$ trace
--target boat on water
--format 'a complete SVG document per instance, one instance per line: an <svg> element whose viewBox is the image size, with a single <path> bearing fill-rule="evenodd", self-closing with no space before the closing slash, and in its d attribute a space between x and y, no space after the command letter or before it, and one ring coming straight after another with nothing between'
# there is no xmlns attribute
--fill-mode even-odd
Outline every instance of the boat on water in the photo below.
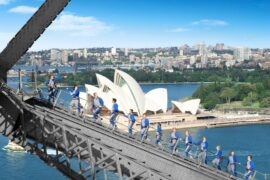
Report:
<svg viewBox="0 0 270 180"><path fill-rule="evenodd" d="M26 151L22 146L18 145L15 143L9 140L8 144L4 147L3 148L4 150L16 152L26 152ZM52 155L57 155L57 153L55 149L47 149L47 154ZM63 153L59 151L58 154L62 154Z"/></svg>
<svg viewBox="0 0 270 180"><path fill-rule="evenodd" d="M13 142L9 140L9 142L3 149L5 150L17 152L26 152L26 150L21 146L20 146Z"/></svg>

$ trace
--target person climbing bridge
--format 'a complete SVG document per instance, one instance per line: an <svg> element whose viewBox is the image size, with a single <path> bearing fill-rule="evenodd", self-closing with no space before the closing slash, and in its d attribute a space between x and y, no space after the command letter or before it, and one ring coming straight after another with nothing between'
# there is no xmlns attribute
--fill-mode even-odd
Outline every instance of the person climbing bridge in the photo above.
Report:
<svg viewBox="0 0 270 180"><path fill-rule="evenodd" d="M93 110L93 116L95 123L96 121L100 115L101 110L104 105L104 102L102 98L97 95L97 93L94 93L93 104L93 108L92 106ZM103 119L101 118L100 118L101 120Z"/></svg>
<svg viewBox="0 0 270 180"><path fill-rule="evenodd" d="M116 122L115 122L119 111L118 107L117 100L116 98L113 98L112 101L113 104L112 107L110 119L109 118L110 123L114 129L116 126Z"/></svg>
<svg viewBox="0 0 270 180"><path fill-rule="evenodd" d="M192 148L192 137L188 130L185 132L186 137L185 138L185 143L186 147L185 152L186 157L189 157L190 156L190 152Z"/></svg>
<svg viewBox="0 0 270 180"><path fill-rule="evenodd" d="M79 99L80 92L77 85L74 85L73 89L70 93L70 94L72 97L72 99L70 103L69 109L71 113L74 113L74 109L76 108L76 115L80 115L80 97Z"/></svg>
<svg viewBox="0 0 270 180"><path fill-rule="evenodd" d="M142 117L140 126L141 132L141 140L143 140L147 139L149 126L150 125L150 121L149 120L147 116L146 118L146 113L144 113L143 115L143 119Z"/></svg>
<svg viewBox="0 0 270 180"><path fill-rule="evenodd" d="M161 123L159 122L157 123L156 134L155 145L158 145L163 146L161 145L162 135L162 130Z"/></svg>
<svg viewBox="0 0 270 180"><path fill-rule="evenodd" d="M255 170L255 165L252 159L252 155L248 155L247 157L246 168L246 172L244 176L245 178L245 180L249 180L254 174Z"/></svg>
<svg viewBox="0 0 270 180"><path fill-rule="evenodd" d="M193 144L200 146L199 147L198 162L200 165L203 164L207 164L207 154L208 144L207 140L205 136L203 136L201 140L202 141L200 141L196 143Z"/></svg>
<svg viewBox="0 0 270 180"><path fill-rule="evenodd" d="M131 135L132 135L133 131L133 125L135 124L136 120L135 115L132 108L131 110L130 108L130 111L128 115L124 115L127 119L128 117L129 122L128 123L128 134Z"/></svg>
<svg viewBox="0 0 270 180"><path fill-rule="evenodd" d="M216 148L216 152L215 157L212 162L213 166L218 169L221 170L221 166L220 165L222 158L222 153L221 146L218 145Z"/></svg>
<svg viewBox="0 0 270 180"><path fill-rule="evenodd" d="M229 173L235 176L236 177L237 177L237 173L236 168L237 164L238 164L236 155L235 155L234 151L231 151L228 158L228 162L227 167L228 173Z"/></svg>
<svg viewBox="0 0 270 180"><path fill-rule="evenodd" d="M178 140L180 136L178 132L177 133L176 128L173 128L173 130L170 137L170 142L169 146L172 152L173 150L173 153L176 148Z"/></svg>
<svg viewBox="0 0 270 180"><path fill-rule="evenodd" d="M52 75L50 75L49 74L48 79L45 84L47 86L48 92L48 102L53 103L54 103L56 95L57 95L57 91L58 91L57 89L56 80L54 76Z"/></svg>

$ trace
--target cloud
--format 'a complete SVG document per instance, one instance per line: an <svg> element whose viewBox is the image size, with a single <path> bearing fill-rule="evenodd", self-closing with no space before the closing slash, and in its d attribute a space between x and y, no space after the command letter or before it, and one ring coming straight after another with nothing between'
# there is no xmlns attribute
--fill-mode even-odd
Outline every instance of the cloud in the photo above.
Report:
<svg viewBox="0 0 270 180"><path fill-rule="evenodd" d="M79 16L71 14L63 14L54 22L50 28L50 30L60 32L64 32L72 36L96 36L102 33L107 32L113 29L112 27L108 25L104 22L100 21L93 17L89 16Z"/></svg>
<svg viewBox="0 0 270 180"><path fill-rule="evenodd" d="M9 4L12 0L0 0L0 5L5 5Z"/></svg>
<svg viewBox="0 0 270 180"><path fill-rule="evenodd" d="M27 14L31 14L35 13L38 9L39 8L28 6L18 6L16 7L15 7L9 10L9 12L16 13Z"/></svg>
<svg viewBox="0 0 270 180"><path fill-rule="evenodd" d="M178 27L180 28L177 28L173 29L167 31L169 32L173 32L177 33L189 31L189 29L185 28Z"/></svg>
<svg viewBox="0 0 270 180"><path fill-rule="evenodd" d="M188 28L179 27L174 29L168 30L166 31L168 32L172 32L177 33L186 32L191 30L195 28L192 26L203 26L203 28L207 30L211 28L212 27L226 26L229 24L226 21L214 19L202 19L200 20L191 22L191 23L187 25Z"/></svg>
<svg viewBox="0 0 270 180"><path fill-rule="evenodd" d="M193 25L197 25L210 26L227 26L228 24L226 21L213 19L203 19L201 20L192 22L191 24Z"/></svg>

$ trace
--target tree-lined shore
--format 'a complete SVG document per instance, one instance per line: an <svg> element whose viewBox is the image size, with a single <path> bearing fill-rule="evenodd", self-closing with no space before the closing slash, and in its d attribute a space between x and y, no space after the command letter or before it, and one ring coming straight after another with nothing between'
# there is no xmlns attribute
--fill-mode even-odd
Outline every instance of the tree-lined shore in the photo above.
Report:
<svg viewBox="0 0 270 180"><path fill-rule="evenodd" d="M270 107L270 79L261 82L246 84L238 84L231 82L222 83L218 82L211 84L206 84L202 83L193 95L192 98L200 98L203 106L207 109L212 109L219 105L223 104L224 106L239 107L262 108Z"/></svg>
<svg viewBox="0 0 270 180"><path fill-rule="evenodd" d="M213 109L219 104L229 104L237 102L239 106L254 107L270 107L270 71L259 69L247 70L239 68L223 69L216 69L211 69L182 70L176 69L172 72L168 72L161 70L154 71L149 69L139 70L123 70L132 76L137 82L145 84L157 84L166 83L170 84L187 83L196 83L201 82L199 87L192 97L195 98L200 98L204 108L209 109ZM73 74L61 74L62 78L61 83L71 86L75 84L79 85L90 84L97 85L96 73L103 75L113 81L114 73L114 69L106 69L101 71L91 70L91 71ZM47 76L42 76L38 78L39 82L45 82Z"/></svg>

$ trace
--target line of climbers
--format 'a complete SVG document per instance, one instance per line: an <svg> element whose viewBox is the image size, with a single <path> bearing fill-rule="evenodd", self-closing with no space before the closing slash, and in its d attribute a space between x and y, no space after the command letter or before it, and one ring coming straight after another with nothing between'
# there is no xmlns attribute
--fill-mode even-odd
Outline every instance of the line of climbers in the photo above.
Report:
<svg viewBox="0 0 270 180"><path fill-rule="evenodd" d="M193 142L192 136L188 130L185 133L185 138L181 139L178 131L174 127L170 136L170 142L168 146L173 154L177 152L179 148L179 142L182 141L184 142L186 147L184 151L186 158L191 158L190 153L193 145L199 146L199 152L197 156L198 162L200 164L208 164L207 155L208 149L208 145L207 139L204 135L200 142ZM215 158L211 161L214 168L221 170L221 162L225 159L227 159L227 172L236 177L238 176L237 171L237 165L241 165L238 161L234 152L231 151L228 158L223 157L221 146L217 146L216 149ZM102 117L100 115L104 102L102 98L97 95L97 93L94 93L93 104L92 108L93 112L93 118L96 123L98 118L102 121ZM148 137L148 131L150 127L150 122L148 117L144 113L140 123L140 137L143 142L145 140L150 141ZM58 92L56 84L56 79L51 75L46 83L49 92L48 99L49 102L54 102L56 96ZM77 114L80 114L80 103L79 96L80 92L76 84L70 92L72 99L70 103L70 112L75 107L77 107ZM116 120L118 115L120 114L118 108L117 99L113 98L112 101L112 106L111 115L109 119L110 124L113 129L117 128L117 124ZM255 171L255 167L254 163L252 159L252 155L248 155L246 165L246 172L244 175L245 180L247 180L253 177ZM129 119L128 130L128 134L131 135L133 134L133 127L136 121L135 115L132 109L130 109L130 112L126 115L123 116ZM154 143L156 145L162 146L162 130L161 123L157 123L156 132L156 137Z"/></svg>
<svg viewBox="0 0 270 180"><path fill-rule="evenodd" d="M56 100L57 95L59 91L56 82L60 80L62 78L56 78L52 75L50 75L45 83L46 87L47 85L48 93L48 102L54 104L54 103ZM67 88L67 89L72 97L72 99L69 106L69 110L70 112L74 112L74 106L76 110L75 114L80 115L81 111L81 107L80 100L79 96L80 92L77 85L73 85L75 86L71 89Z"/></svg>
<svg viewBox="0 0 270 180"><path fill-rule="evenodd" d="M195 145L199 146L199 153L197 157L200 165L208 163L207 156L208 144L207 140L205 136L202 137L201 141L197 142L193 142L192 135L186 130L184 141L186 146L185 152L185 156L190 159L190 151L192 150L192 146ZM150 122L148 117L144 113L140 123L140 136L142 141L145 140L151 141L148 138L148 131L150 127ZM237 165L241 165L237 160L235 153L231 151L228 158L227 168L227 172L237 177L238 175L236 169ZM174 153L178 150L178 144L182 139L176 129L177 128L173 128L173 130L171 134L169 146L170 150ZM104 101L94 92L93 110L94 118L95 122L101 111L101 109L104 103L100 103ZM110 123L113 128L117 127L116 120L119 113L117 99L113 98L112 101L113 105L112 106L112 111L109 120ZM245 179L247 180L253 176L255 171L255 166L252 160L252 155L248 155L246 165L246 172L244 175ZM221 161L225 158L222 154L221 146L217 146L216 149L215 157L212 161L212 166L220 170L221 170ZM133 131L133 126L136 121L135 115L132 108L128 114L123 116L129 119L128 130L129 135L132 135ZM154 143L158 145L162 146L161 142L162 140L162 130L161 123L157 123L156 132L156 137Z"/></svg>

